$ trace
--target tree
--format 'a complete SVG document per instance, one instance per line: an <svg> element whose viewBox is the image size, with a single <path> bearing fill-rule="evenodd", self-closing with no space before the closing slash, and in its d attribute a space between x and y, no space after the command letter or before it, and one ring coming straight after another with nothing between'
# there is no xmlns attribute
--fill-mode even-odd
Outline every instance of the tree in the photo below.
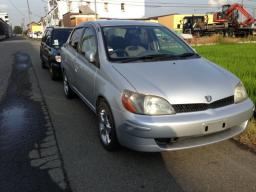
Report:
<svg viewBox="0 0 256 192"><path fill-rule="evenodd" d="M22 34L22 28L19 26L15 26L13 32L15 34Z"/></svg>

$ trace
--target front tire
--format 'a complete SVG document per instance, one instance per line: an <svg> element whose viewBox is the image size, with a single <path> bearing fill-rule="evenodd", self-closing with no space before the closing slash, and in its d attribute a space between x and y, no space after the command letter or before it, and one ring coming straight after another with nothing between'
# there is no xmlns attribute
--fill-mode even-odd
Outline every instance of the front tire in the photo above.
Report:
<svg viewBox="0 0 256 192"><path fill-rule="evenodd" d="M97 114L99 134L100 139L101 143L105 149L109 151L113 151L117 149L119 145L118 140L116 134L114 120L112 113L109 106L108 105L105 101L100 101L100 102L97 109Z"/></svg>
<svg viewBox="0 0 256 192"><path fill-rule="evenodd" d="M49 69L51 78L53 81L57 81L59 78L59 74L58 73L54 68L52 64L50 64Z"/></svg>
<svg viewBox="0 0 256 192"><path fill-rule="evenodd" d="M42 58L41 59L41 68L43 69L47 69L46 63L44 62Z"/></svg>
<svg viewBox="0 0 256 192"><path fill-rule="evenodd" d="M64 71L63 74L63 85L64 93L66 97L66 98L70 99L74 98L75 94L74 92L70 87L67 76Z"/></svg>

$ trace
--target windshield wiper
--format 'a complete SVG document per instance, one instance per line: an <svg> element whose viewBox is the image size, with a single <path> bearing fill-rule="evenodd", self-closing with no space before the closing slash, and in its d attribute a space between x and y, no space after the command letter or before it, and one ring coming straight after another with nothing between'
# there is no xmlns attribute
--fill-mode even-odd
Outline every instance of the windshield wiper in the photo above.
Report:
<svg viewBox="0 0 256 192"><path fill-rule="evenodd" d="M152 61L168 59L177 59L181 58L194 57L199 58L200 56L196 53L186 52L188 53L179 54L181 55L164 54L155 54L140 56L142 57L127 58L120 60L122 63L126 63L142 60L148 60Z"/></svg>
<svg viewBox="0 0 256 192"><path fill-rule="evenodd" d="M196 57L200 57L197 53L187 52L188 53L184 53L179 55L175 55L175 57L181 58L185 58L195 56Z"/></svg>
<svg viewBox="0 0 256 192"><path fill-rule="evenodd" d="M171 59L175 57L174 55L166 54L154 54L150 55L145 55L140 57L130 58L125 59L121 60L122 63L126 63L135 61L144 60L158 60L167 59Z"/></svg>

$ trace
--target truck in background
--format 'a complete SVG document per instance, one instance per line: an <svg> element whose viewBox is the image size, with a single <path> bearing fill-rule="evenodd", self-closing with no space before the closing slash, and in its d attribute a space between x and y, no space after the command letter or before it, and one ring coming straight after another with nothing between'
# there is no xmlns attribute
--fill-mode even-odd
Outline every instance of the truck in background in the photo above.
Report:
<svg viewBox="0 0 256 192"><path fill-rule="evenodd" d="M222 11L213 13L213 22L209 23L208 15L202 16L188 16L183 18L183 33L187 34L191 34L194 36L201 36L215 34L222 34L225 36L242 36L246 37L249 35L255 35L255 26L256 20L247 10L243 5L237 3L232 5L228 4L222 6Z"/></svg>

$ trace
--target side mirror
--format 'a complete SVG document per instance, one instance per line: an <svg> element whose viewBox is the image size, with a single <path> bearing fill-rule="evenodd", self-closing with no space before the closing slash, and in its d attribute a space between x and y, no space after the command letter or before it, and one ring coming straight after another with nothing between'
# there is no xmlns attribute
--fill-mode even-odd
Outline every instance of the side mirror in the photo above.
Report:
<svg viewBox="0 0 256 192"><path fill-rule="evenodd" d="M94 63L92 64L96 63L96 54L92 52L90 52L88 56L90 57L88 58L90 63Z"/></svg>

